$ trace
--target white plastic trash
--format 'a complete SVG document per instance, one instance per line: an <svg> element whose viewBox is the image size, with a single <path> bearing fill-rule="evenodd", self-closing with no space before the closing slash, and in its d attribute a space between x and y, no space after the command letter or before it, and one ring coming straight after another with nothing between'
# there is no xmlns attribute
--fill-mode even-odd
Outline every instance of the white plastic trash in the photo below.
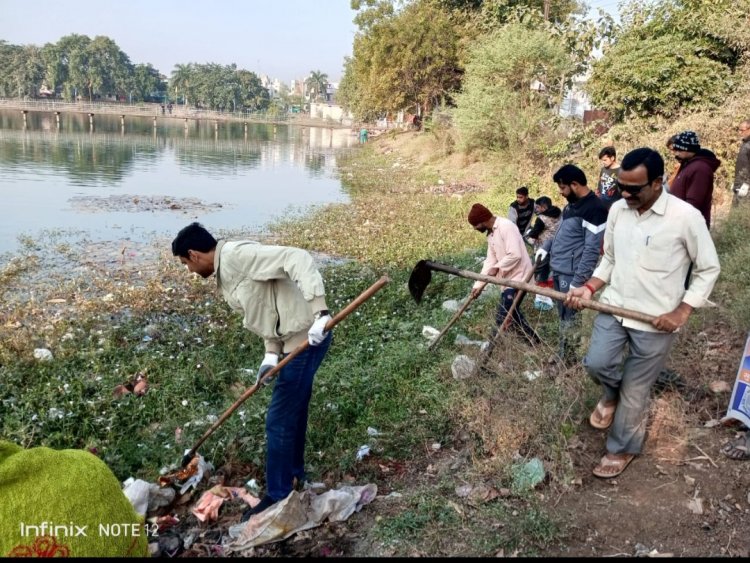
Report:
<svg viewBox="0 0 750 563"><path fill-rule="evenodd" d="M368 445L361 445L356 455L356 457L357 461L361 460L370 453L370 446Z"/></svg>
<svg viewBox="0 0 750 563"><path fill-rule="evenodd" d="M456 300L447 300L442 303L442 309L443 309L449 312L457 312L460 307L460 303Z"/></svg>
<svg viewBox="0 0 750 563"><path fill-rule="evenodd" d="M427 338L432 339L436 337L440 334L439 330L427 325L424 325L422 331L422 335Z"/></svg>
<svg viewBox="0 0 750 563"><path fill-rule="evenodd" d="M451 367L452 374L455 379L466 379L472 376L475 370L476 365L473 359L465 355L458 355L453 361Z"/></svg>
<svg viewBox="0 0 750 563"><path fill-rule="evenodd" d="M34 348L33 357L40 361L53 361L53 356L52 352L48 349L44 348L39 348L35 349Z"/></svg>

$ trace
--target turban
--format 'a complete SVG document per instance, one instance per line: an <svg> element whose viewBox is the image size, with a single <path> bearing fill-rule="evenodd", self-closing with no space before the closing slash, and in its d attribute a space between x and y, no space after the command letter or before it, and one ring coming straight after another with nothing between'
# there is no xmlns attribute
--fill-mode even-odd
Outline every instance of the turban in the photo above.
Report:
<svg viewBox="0 0 750 563"><path fill-rule="evenodd" d="M486 221L490 220L493 216L491 212L487 208L481 204L475 203L472 207L469 213L468 218L469 223L475 226Z"/></svg>

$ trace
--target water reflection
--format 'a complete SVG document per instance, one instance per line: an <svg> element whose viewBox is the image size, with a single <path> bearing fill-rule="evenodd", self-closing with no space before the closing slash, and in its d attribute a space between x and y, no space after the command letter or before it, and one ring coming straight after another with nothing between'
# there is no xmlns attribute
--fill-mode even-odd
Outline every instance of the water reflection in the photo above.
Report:
<svg viewBox="0 0 750 563"><path fill-rule="evenodd" d="M33 237L40 229L80 227L82 221L96 238L121 237L124 229L129 237L142 238L154 229L174 230L190 219L204 220L200 213L187 217L178 213L161 212L143 213L111 212L83 215L69 205L71 198L152 195L200 198L208 203L221 203L222 209L205 218L224 228L260 227L289 208L347 200L335 175L336 158L341 150L355 145L355 138L348 130L251 123L246 124L159 118L154 127L152 118L126 116L124 129L118 115L95 115L93 130L86 114L60 114L60 128L53 113L28 112L25 122L21 112L0 111L0 190L6 206L5 218L0 228L0 252L17 248L15 239L22 233Z"/></svg>

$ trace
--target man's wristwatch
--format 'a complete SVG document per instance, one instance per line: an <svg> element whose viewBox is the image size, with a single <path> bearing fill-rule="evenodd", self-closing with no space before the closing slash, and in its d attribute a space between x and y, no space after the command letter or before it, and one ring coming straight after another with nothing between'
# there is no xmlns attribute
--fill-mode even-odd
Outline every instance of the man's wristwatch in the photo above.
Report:
<svg viewBox="0 0 750 563"><path fill-rule="evenodd" d="M314 314L314 318L316 321L322 317L325 316L330 316L330 311L326 309L318 311Z"/></svg>

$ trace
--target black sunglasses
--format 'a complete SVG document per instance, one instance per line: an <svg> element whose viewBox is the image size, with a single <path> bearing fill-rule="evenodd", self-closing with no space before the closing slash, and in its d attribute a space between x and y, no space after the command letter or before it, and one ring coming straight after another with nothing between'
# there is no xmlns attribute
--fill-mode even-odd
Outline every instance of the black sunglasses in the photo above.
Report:
<svg viewBox="0 0 750 563"><path fill-rule="evenodd" d="M621 192L625 191L632 195L637 195L645 188L651 184L651 181L641 185L631 185L623 184L616 180L617 189Z"/></svg>

